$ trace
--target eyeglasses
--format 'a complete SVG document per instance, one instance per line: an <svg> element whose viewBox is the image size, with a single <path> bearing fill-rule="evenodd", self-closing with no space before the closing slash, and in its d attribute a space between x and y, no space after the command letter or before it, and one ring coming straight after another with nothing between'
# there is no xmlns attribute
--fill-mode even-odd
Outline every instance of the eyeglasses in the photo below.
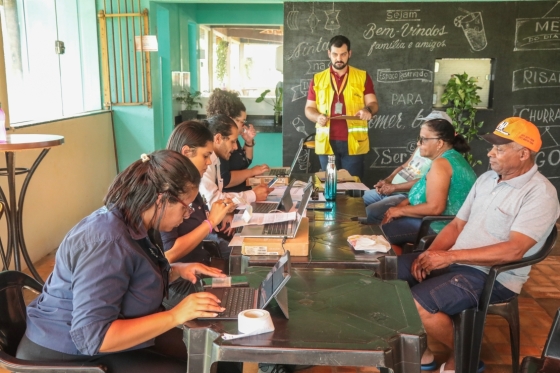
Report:
<svg viewBox="0 0 560 373"><path fill-rule="evenodd" d="M441 139L440 137L432 138L427 138L419 136L417 139L418 144L422 145L425 142L423 141L430 140L437 140Z"/></svg>
<svg viewBox="0 0 560 373"><path fill-rule="evenodd" d="M240 124L245 125L247 124L247 120L243 120L239 118L233 118L234 121L238 123L242 123Z"/></svg>
<svg viewBox="0 0 560 373"><path fill-rule="evenodd" d="M183 214L185 217L186 218L190 217L195 210L192 206L192 203L187 205L181 199L177 198L176 198L178 202L182 205L183 205Z"/></svg>

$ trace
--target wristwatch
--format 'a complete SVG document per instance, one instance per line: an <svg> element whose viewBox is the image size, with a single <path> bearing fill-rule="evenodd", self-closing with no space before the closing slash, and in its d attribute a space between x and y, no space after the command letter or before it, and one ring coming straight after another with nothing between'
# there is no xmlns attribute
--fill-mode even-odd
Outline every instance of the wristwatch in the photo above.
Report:
<svg viewBox="0 0 560 373"><path fill-rule="evenodd" d="M254 139L252 145L248 145L248 144L249 143L245 142L244 146L250 147L254 147L255 143L255 141Z"/></svg>
<svg viewBox="0 0 560 373"><path fill-rule="evenodd" d="M368 106L365 106L365 108L369 113L373 115L372 109Z"/></svg>

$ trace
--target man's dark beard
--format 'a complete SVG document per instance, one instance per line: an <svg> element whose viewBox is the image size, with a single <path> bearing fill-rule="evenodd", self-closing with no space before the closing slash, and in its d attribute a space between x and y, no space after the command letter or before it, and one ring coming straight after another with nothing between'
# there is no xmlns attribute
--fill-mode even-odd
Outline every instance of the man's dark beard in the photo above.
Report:
<svg viewBox="0 0 560 373"><path fill-rule="evenodd" d="M336 64L332 64L333 68L337 70L341 70L345 68L348 64L349 63L343 63L343 65L342 66L338 65L335 63Z"/></svg>

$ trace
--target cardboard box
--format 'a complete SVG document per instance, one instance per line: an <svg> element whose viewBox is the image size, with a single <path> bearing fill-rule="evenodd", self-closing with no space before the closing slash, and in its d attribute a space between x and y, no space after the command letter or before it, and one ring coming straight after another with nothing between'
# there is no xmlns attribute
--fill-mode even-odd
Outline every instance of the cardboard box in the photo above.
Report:
<svg viewBox="0 0 560 373"><path fill-rule="evenodd" d="M252 187L262 184L260 183L268 184L273 178L274 180L274 176L259 176L255 177L249 178L246 181L246 186L250 186ZM279 177L277 181L273 187L276 186L278 187L283 186L287 186L289 183L289 178L287 177Z"/></svg>
<svg viewBox="0 0 560 373"><path fill-rule="evenodd" d="M282 239L278 238L267 238L245 237L242 246L242 254L247 255L283 255L282 243ZM287 239L283 246L285 250L289 250L291 256L307 256L309 253L309 221L307 217L303 217L295 238Z"/></svg>

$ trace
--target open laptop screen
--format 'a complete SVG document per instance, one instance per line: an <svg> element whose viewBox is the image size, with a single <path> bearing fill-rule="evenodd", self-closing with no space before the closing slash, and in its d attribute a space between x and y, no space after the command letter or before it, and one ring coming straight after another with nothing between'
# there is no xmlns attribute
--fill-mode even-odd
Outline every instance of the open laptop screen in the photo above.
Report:
<svg viewBox="0 0 560 373"><path fill-rule="evenodd" d="M289 251L287 251L277 262L267 275L265 279L261 282L258 304L259 308L264 308L270 301L281 289L290 276L289 261Z"/></svg>

